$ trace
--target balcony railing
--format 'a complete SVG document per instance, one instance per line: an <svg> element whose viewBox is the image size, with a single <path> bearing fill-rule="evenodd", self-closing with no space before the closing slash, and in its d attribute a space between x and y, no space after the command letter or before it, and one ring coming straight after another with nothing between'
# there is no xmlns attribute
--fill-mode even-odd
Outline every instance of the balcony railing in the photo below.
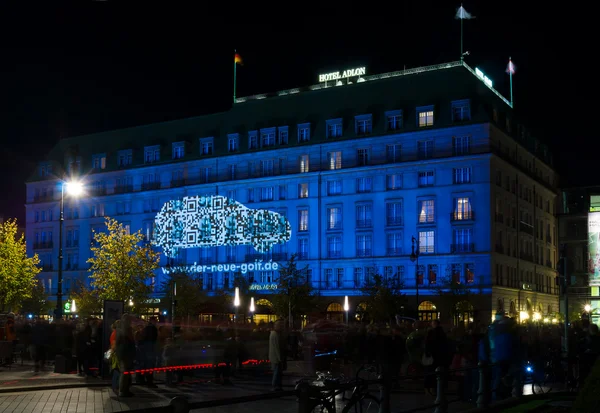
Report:
<svg viewBox="0 0 600 413"><path fill-rule="evenodd" d="M356 220L356 227L359 228L368 228L372 227L372 220L370 219L358 219L360 220Z"/></svg>
<svg viewBox="0 0 600 413"><path fill-rule="evenodd" d="M133 185L129 184L131 185L116 185L114 188L114 193L119 194L133 192Z"/></svg>
<svg viewBox="0 0 600 413"><path fill-rule="evenodd" d="M475 219L474 215L474 211L455 211L450 213L450 220L453 221L470 221Z"/></svg>
<svg viewBox="0 0 600 413"><path fill-rule="evenodd" d="M474 252L474 243L462 243L458 244L451 244L451 253L469 253Z"/></svg>
<svg viewBox="0 0 600 413"><path fill-rule="evenodd" d="M520 231L524 232L529 235L533 236L534 232L534 227L531 225L522 221L520 221L519 226Z"/></svg>
<svg viewBox="0 0 600 413"><path fill-rule="evenodd" d="M145 182L147 183L142 183L142 187L141 185L142 190L151 190L160 189L161 185L161 183L159 182Z"/></svg>
<svg viewBox="0 0 600 413"><path fill-rule="evenodd" d="M402 255L402 248L387 248L387 256L398 256Z"/></svg>
<svg viewBox="0 0 600 413"><path fill-rule="evenodd" d="M356 252L356 256L359 257L371 257L372 255L372 250L370 249L357 249Z"/></svg>
<svg viewBox="0 0 600 413"><path fill-rule="evenodd" d="M53 248L53 242L51 241L45 241L47 242L42 242L34 243L33 248L36 249L48 249Z"/></svg>

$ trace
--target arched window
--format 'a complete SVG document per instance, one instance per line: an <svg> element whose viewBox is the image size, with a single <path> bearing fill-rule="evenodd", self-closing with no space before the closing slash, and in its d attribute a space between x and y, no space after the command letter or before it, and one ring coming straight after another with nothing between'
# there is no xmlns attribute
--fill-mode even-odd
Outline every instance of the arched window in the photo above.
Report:
<svg viewBox="0 0 600 413"><path fill-rule="evenodd" d="M340 322L343 322L344 318L344 314L343 307L340 303L334 302L328 305L326 310L327 312L327 318L328 320L332 320Z"/></svg>
<svg viewBox="0 0 600 413"><path fill-rule="evenodd" d="M473 318L474 308L472 304L466 300L458 302L455 306L455 311L454 324L457 325L461 324L465 326L465 327L470 323L474 321Z"/></svg>
<svg viewBox="0 0 600 413"><path fill-rule="evenodd" d="M499 312L503 312L505 311L504 306L504 299L500 298L498 298L497 301L497 311Z"/></svg>
<svg viewBox="0 0 600 413"><path fill-rule="evenodd" d="M510 303L510 307L509 314L511 317L515 317L517 312L516 311L516 307L515 302L511 300Z"/></svg>
<svg viewBox="0 0 600 413"><path fill-rule="evenodd" d="M429 321L439 319L439 314L436 306L433 302L429 301L424 301L419 304L418 311L418 317L420 321Z"/></svg>

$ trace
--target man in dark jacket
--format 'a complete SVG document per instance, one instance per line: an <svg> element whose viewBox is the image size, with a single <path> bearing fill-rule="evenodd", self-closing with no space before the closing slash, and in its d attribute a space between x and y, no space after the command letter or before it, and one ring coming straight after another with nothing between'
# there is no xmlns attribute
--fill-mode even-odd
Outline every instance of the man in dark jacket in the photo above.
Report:
<svg viewBox="0 0 600 413"><path fill-rule="evenodd" d="M136 353L135 343L133 335L133 330L131 326L131 319L128 314L124 314L121 319L121 326L117 332L116 343L116 353L118 361L120 373L119 384L119 397L130 397L134 395L130 392L131 381L131 374L125 374L132 372Z"/></svg>

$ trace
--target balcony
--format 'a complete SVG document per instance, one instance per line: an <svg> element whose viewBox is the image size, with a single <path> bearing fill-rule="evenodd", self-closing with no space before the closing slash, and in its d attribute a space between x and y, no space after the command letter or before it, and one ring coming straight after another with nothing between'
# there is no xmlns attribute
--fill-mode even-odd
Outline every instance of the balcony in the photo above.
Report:
<svg viewBox="0 0 600 413"><path fill-rule="evenodd" d="M402 255L402 248L387 248L386 255L389 256L398 256Z"/></svg>
<svg viewBox="0 0 600 413"><path fill-rule="evenodd" d="M356 252L356 257L371 257L372 255L372 250L370 249L357 249Z"/></svg>
<svg viewBox="0 0 600 413"><path fill-rule="evenodd" d="M90 196L103 196L107 194L107 188L105 187L93 187L88 190Z"/></svg>
<svg viewBox="0 0 600 413"><path fill-rule="evenodd" d="M116 185L114 188L114 193L117 194L121 194L126 193L133 192L133 185Z"/></svg>
<svg viewBox="0 0 600 413"><path fill-rule="evenodd" d="M270 260L279 262L280 261L287 261L288 259L288 254L286 253L266 253L262 254L245 254L245 260L247 261L262 260L263 262L268 261Z"/></svg>
<svg viewBox="0 0 600 413"><path fill-rule="evenodd" d="M370 219L365 219L363 220L356 220L356 228L371 228L372 226L372 220Z"/></svg>
<svg viewBox="0 0 600 413"><path fill-rule="evenodd" d="M470 253L474 252L474 243L462 243L458 244L451 244L451 253Z"/></svg>
<svg viewBox="0 0 600 413"><path fill-rule="evenodd" d="M159 182L144 182L146 183L142 183L141 189L144 190L151 190L160 189L161 185L161 183Z"/></svg>
<svg viewBox="0 0 600 413"><path fill-rule="evenodd" d="M450 213L450 220L454 222L459 221L470 221L474 220L474 211L456 211Z"/></svg>
<svg viewBox="0 0 600 413"><path fill-rule="evenodd" d="M170 186L173 187L181 187L185 185L186 184L186 180L184 179L173 179L175 180L171 180Z"/></svg>
<svg viewBox="0 0 600 413"><path fill-rule="evenodd" d="M522 221L520 221L519 226L519 230L522 232L524 232L529 235L533 236L534 232L534 227L531 225Z"/></svg>
<svg viewBox="0 0 600 413"><path fill-rule="evenodd" d="M403 225L403 221L402 217L398 217L388 216L386 219L386 225L389 226L401 226Z"/></svg>
<svg viewBox="0 0 600 413"><path fill-rule="evenodd" d="M36 249L49 249L53 248L53 242L51 241L45 241L47 242L42 242L34 243L33 248Z"/></svg>

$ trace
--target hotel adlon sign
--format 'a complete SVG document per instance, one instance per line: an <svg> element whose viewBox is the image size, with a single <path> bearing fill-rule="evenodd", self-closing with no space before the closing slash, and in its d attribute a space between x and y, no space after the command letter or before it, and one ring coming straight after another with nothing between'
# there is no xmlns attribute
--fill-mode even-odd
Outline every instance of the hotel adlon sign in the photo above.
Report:
<svg viewBox="0 0 600 413"><path fill-rule="evenodd" d="M324 82L352 77L361 76L366 74L366 67L360 67L353 69L345 70L342 72L333 72L319 75L319 82Z"/></svg>

